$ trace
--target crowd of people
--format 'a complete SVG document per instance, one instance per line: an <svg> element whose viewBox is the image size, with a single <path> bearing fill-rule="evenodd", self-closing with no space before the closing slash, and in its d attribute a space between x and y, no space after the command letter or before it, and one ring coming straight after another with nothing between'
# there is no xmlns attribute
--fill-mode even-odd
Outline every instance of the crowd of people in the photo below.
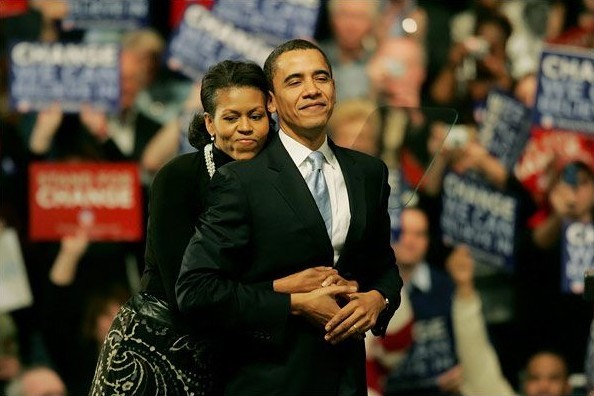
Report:
<svg viewBox="0 0 594 396"><path fill-rule="evenodd" d="M198 389L216 392L219 359L208 360L212 350L199 343L191 346L195 365L169 372L167 362L185 359L185 349L158 362L156 351L179 344L189 330L175 318L209 306L210 326L221 332L240 326L246 329L236 340L256 341L256 350L266 356L281 327L288 326L300 349L326 350L294 319L295 311L315 322L310 304L320 282L336 283L323 296L339 295L354 284L372 289L354 300L373 313L393 289L383 289L378 267L370 266L366 275L332 266L367 256L380 260L381 236L382 223L370 215L364 253L348 251L340 262L342 216L336 216L336 191L329 189L335 221L327 224L332 249L297 259L317 231L293 226L299 216L277 216L267 231L256 227L270 214L254 212L248 239L237 225L232 235L262 248L258 254L245 250L213 252L224 225L215 210L237 210L237 219L248 217L226 194L244 192L245 185L234 186L233 171L213 179L221 198L210 202L215 209L205 214L204 240L195 237L185 251L203 208L208 207L204 192L215 168L232 161L253 158L267 141L277 146L275 117L285 133L298 123L272 77L283 68L261 71L256 65L223 63L201 84L166 68L166 45L174 30L166 23L167 13L153 3L149 27L129 31L97 30L65 32L59 22L68 14L65 0L30 0L28 13L1 21L0 230L16 229L33 297L32 306L0 314L0 383L9 395L35 395L43 384L46 392L74 395L105 392L105 378L123 378L115 355L128 350L147 355L148 368L159 367L171 389L192 379ZM449 4L428 0L322 0L317 30L311 39L324 51L328 64L332 78L337 100L325 131L335 144L380 158L387 167L390 186L391 245L403 286L398 298L385 303L392 317L381 330L364 319L352 323L356 334L365 329L367 389L371 395L480 394L570 395L594 389L594 298L561 290L562 234L567 221L594 224L594 138L575 132L540 131L529 138L519 160L510 167L486 148L480 136L485 114L480 111L491 92L502 92L531 109L535 101L540 51L547 42L559 44L568 33L580 35L579 46L594 49L594 1L471 0ZM95 242L83 229L52 243L29 240L28 165L34 162L81 162L136 162L141 172L144 238L136 242ZM117 115L82 104L78 113L66 113L57 102L35 113L20 114L8 108L8 44L14 40L42 41L115 42L121 46L121 93ZM518 201L513 268L494 268L476 255L471 245L444 242L440 220L443 211L444 179L449 173L472 174L491 188ZM247 117L256 133L249 150L234 145L225 106L238 106L233 117ZM237 390L255 380L254 391L265 382L282 387L283 370L260 373L250 366L228 389ZM303 361L299 351L290 350L291 364L311 365L330 372L335 360ZM328 331L328 340L339 344L353 335L335 322ZM273 195L263 181L258 191L248 191L243 199L268 199ZM155 332L163 336L140 352L134 344ZM447 135L453 121L465 131L462 138ZM250 271L239 265L237 251L254 262ZM360 348L346 343L341 356L362 354ZM126 386L147 386L129 371ZM266 245L274 237L287 249L280 253ZM244 297L239 307L228 295L230 289ZM282 253L297 257L281 269ZM295 369L295 381L312 379ZM302 245L288 243L292 237L306 239ZM249 284L238 286L220 275ZM310 168L297 165L304 178ZM235 168L246 179L252 173ZM156 317L160 326L146 325ZM119 342L125 333L130 345ZM534 163L542 170L535 176Z"/></svg>

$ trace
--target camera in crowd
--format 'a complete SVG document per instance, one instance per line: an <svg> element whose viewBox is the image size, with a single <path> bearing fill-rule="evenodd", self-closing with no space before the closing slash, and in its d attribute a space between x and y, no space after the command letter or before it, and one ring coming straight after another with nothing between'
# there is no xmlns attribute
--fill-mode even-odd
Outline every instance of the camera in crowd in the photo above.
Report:
<svg viewBox="0 0 594 396"><path fill-rule="evenodd" d="M464 41L464 45L468 51L469 55L475 59L482 59L489 54L490 49L490 45L488 41L481 37L476 36L472 36Z"/></svg>
<svg viewBox="0 0 594 396"><path fill-rule="evenodd" d="M455 125L451 127L451 128L444 142L446 148L451 149L456 149L464 147L468 143L470 139L471 131L469 127L465 125Z"/></svg>

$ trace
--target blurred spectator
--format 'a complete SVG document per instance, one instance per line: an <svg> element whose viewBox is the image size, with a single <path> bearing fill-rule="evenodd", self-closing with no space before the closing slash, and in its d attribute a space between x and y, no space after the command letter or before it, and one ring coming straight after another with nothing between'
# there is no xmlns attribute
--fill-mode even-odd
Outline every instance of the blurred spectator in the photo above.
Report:
<svg viewBox="0 0 594 396"><path fill-rule="evenodd" d="M369 100L359 99L341 101L335 106L332 117L328 125L330 136L337 145L366 153L373 156L378 156L380 147L379 137L380 117L378 109L375 103Z"/></svg>
<svg viewBox="0 0 594 396"><path fill-rule="evenodd" d="M380 103L395 107L418 107L421 103L421 88L426 76L425 67L425 50L422 44L410 38L388 38L380 44L369 63L368 72L372 85L373 97Z"/></svg>
<svg viewBox="0 0 594 396"><path fill-rule="evenodd" d="M594 31L594 0L582 0L582 6L583 6L581 11L578 15L578 26L588 31Z"/></svg>
<svg viewBox="0 0 594 396"><path fill-rule="evenodd" d="M328 4L329 20L332 32L332 38L319 44L327 55L333 70L333 76L336 82L336 91L338 102L350 98L365 98L369 96L370 85L365 71L366 65L372 54L375 44L372 30L379 13L379 0L352 1L330 0Z"/></svg>
<svg viewBox="0 0 594 396"><path fill-rule="evenodd" d="M140 160L144 148L161 127L161 125L139 112L135 105L138 95L148 82L149 72L144 62L144 67L137 67L143 64L144 56L139 54L134 48L123 48L121 55L121 90L119 115L108 115L101 111L95 109L89 105L82 105L80 116L82 123L101 145L106 159L113 160Z"/></svg>
<svg viewBox="0 0 594 396"><path fill-rule="evenodd" d="M81 231L74 235L64 237L58 247L53 243L38 244L36 248L38 271L42 271L47 262L54 259L47 273L49 279L45 281L41 296L37 296L40 305L41 315L40 321L43 339L51 360L73 394L81 394L81 389L87 392L91 382L102 337L112 320L100 320L102 314L111 319L110 312L114 311L110 306L113 300L120 302L129 295L128 278L126 264L128 252L126 244L109 242L90 242L85 233ZM96 332L95 327L102 330Z"/></svg>
<svg viewBox="0 0 594 396"><path fill-rule="evenodd" d="M121 307L130 297L131 295L128 289L117 284L107 285L103 290L97 290L90 295L86 300L82 325L82 337L79 337L78 352L76 356L77 360L77 366L76 377L72 379L68 385L68 389L72 395L85 394L88 392L91 386L100 350L108 333L113 320Z"/></svg>
<svg viewBox="0 0 594 396"><path fill-rule="evenodd" d="M406 208L402 211L400 236L394 247L401 275L405 283L401 307L390 322L385 339L368 339L368 385L375 394L398 395L477 394L512 395L513 391L502 376L496 354L489 342L481 312L480 299L473 286L473 261L466 247L459 246L446 261L451 278L425 261L429 244L428 219L420 209Z"/></svg>
<svg viewBox="0 0 594 396"><path fill-rule="evenodd" d="M39 36L39 40L43 42L55 42L59 40L60 36L60 22L68 13L68 5L67 0L30 0L29 5L40 12L42 17L41 24L41 30Z"/></svg>
<svg viewBox="0 0 594 396"><path fill-rule="evenodd" d="M428 163L426 141L428 134L425 129L426 121L418 109L421 104L421 88L425 78L425 55L423 45L412 38L388 38L380 44L369 63L368 72L372 85L372 96L378 106L381 117L381 157L390 169L399 167L401 148L406 138L420 141L416 152L423 166ZM419 179L408 181L416 185Z"/></svg>
<svg viewBox="0 0 594 396"><path fill-rule="evenodd" d="M416 0L388 0L381 11L381 17L377 25L376 34L380 42L391 37L402 37L406 36L411 37L423 42L425 38L427 29L427 15L423 8L418 5Z"/></svg>
<svg viewBox="0 0 594 396"><path fill-rule="evenodd" d="M57 373L49 367L37 366L24 370L17 378L12 381L6 389L6 396L67 396L66 388L63 382Z"/></svg>
<svg viewBox="0 0 594 396"><path fill-rule="evenodd" d="M459 13L452 18L450 26L451 34L452 43L461 43L473 35L476 28L477 22L486 16L501 12L500 11L501 7L504 2L501 0L470 0L470 7L466 10Z"/></svg>
<svg viewBox="0 0 594 396"><path fill-rule="evenodd" d="M473 36L476 26L481 23L481 20L497 14L505 15L513 26L513 32L510 38L506 49L510 62L510 70L514 78L519 78L527 73L535 71L543 41L549 39L557 37L563 30L566 8L564 2L556 0L473 0L471 8L453 17L451 21L451 35L454 45L465 42Z"/></svg>
<svg viewBox="0 0 594 396"><path fill-rule="evenodd" d="M513 32L507 44L507 53L510 60L512 76L517 80L528 73L534 73L537 69L543 42L556 38L562 33L566 10L565 2L558 0L549 0L545 1L537 0L515 0L502 2L501 12L508 17L513 27Z"/></svg>
<svg viewBox="0 0 594 396"><path fill-rule="evenodd" d="M183 104L181 112L164 126L147 145L142 157L141 162L142 168L153 174L157 172L166 162L170 160L176 155L195 151L196 149L190 145L188 138L188 132L195 114L203 111L199 98L200 84L192 84L192 87Z"/></svg>
<svg viewBox="0 0 594 396"><path fill-rule="evenodd" d="M138 95L135 104L139 111L160 124L165 124L175 118L181 110L184 101L193 83L186 79L174 78L171 72L162 67L166 44L163 38L154 29L144 28L125 33L122 38L122 47L138 54L141 61L140 68L146 70L147 75L146 86Z"/></svg>
<svg viewBox="0 0 594 396"><path fill-rule="evenodd" d="M462 42L453 44L450 50L448 65L444 66L431 87L431 97L437 104L453 106L460 112L462 124L475 123L479 121L474 113L475 109L485 101L490 90L497 89L510 92L513 82L509 67L509 63L506 53L506 43L512 32L512 27L507 18L499 14L492 14L478 20L475 28L474 35Z"/></svg>
<svg viewBox="0 0 594 396"><path fill-rule="evenodd" d="M553 185L549 193L550 212L545 221L536 226L533 233L534 241L538 247L545 249L551 248L558 241L561 234L563 220L568 220L589 223L594 221L594 170L587 164L583 162L577 161L567 163L558 174L556 182Z"/></svg>
<svg viewBox="0 0 594 396"><path fill-rule="evenodd" d="M6 313L0 313L0 389L4 388L6 384L18 375L21 369L21 361L18 349L18 339L17 328L15 323L10 315Z"/></svg>
<svg viewBox="0 0 594 396"><path fill-rule="evenodd" d="M567 365L565 359L557 353L550 351L540 351L531 356L526 365L523 382L523 394L527 396L538 396L542 395L555 396L566 396L572 394L572 388L569 382L569 374Z"/></svg>
<svg viewBox="0 0 594 396"><path fill-rule="evenodd" d="M581 295L562 291L562 247L561 238L564 221L577 221L590 224L594 221L594 172L590 165L579 161L564 161L564 165L553 168L556 177L549 191L547 204L532 219L530 234L523 249L519 253L517 271L521 284L519 288L519 326L522 331L521 353L527 354L540 348L553 348L561 352L566 359L570 373L583 372L583 368L589 333L589 327L592 321L592 305L583 299Z"/></svg>

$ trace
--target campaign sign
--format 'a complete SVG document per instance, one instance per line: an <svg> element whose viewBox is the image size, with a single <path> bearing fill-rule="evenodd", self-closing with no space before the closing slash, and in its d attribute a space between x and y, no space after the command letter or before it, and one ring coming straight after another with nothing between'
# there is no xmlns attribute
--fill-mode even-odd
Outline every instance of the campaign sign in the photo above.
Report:
<svg viewBox="0 0 594 396"><path fill-rule="evenodd" d="M134 241L140 240L142 233L142 204L138 165L133 163L95 163L61 164L44 162L31 164L29 169L30 183L29 195L30 219L30 239L35 240L59 240L64 236L74 234L77 230L84 229L91 240Z"/></svg>
<svg viewBox="0 0 594 396"><path fill-rule="evenodd" d="M444 178L442 198L443 207L440 220L443 242L451 246L461 243L468 245L475 259L494 267L513 271L514 261L514 249L515 229L518 203L515 198L492 188L484 182L466 175L460 175L453 172L447 172Z"/></svg>
<svg viewBox="0 0 594 396"><path fill-rule="evenodd" d="M403 209L408 205L414 206L418 201L418 197L415 191L413 191L405 180L401 168L390 169L388 175L388 183L390 187L390 193L388 201L388 212L390 219L391 242L395 242L399 239L401 228L401 214Z"/></svg>
<svg viewBox="0 0 594 396"><path fill-rule="evenodd" d="M217 17L204 7L197 5L193 5L187 8L182 22L169 43L167 59L167 64L170 69L181 72L196 81L214 64L226 59L237 60L250 60L262 65L272 49L265 41Z"/></svg>
<svg viewBox="0 0 594 396"><path fill-rule="evenodd" d="M562 252L562 291L567 293L582 294L584 290L584 275L586 270L594 268L594 224L590 223L574 222L566 222L563 227Z"/></svg>
<svg viewBox="0 0 594 396"><path fill-rule="evenodd" d="M529 109L520 102L513 98L499 91L491 91L487 97L485 117L480 127L479 136L480 143L509 170L511 170L520 157L527 142L530 136L530 114Z"/></svg>
<svg viewBox="0 0 594 396"><path fill-rule="evenodd" d="M149 0L121 0L115 1L93 0L68 0L69 12L67 16L62 23L63 30L96 28L119 29L135 29L147 25L149 13Z"/></svg>
<svg viewBox="0 0 594 396"><path fill-rule="evenodd" d="M414 343L407 351L405 357L390 374L390 388L399 389L416 389L434 387L438 376L454 366L457 362L455 347L453 343L453 332L449 318L441 316L424 319L415 319L413 330L414 336Z"/></svg>
<svg viewBox="0 0 594 396"><path fill-rule="evenodd" d="M264 39L273 46L294 38L308 38L314 35L320 7L320 0L315 0L216 0L213 9L213 15L246 31Z"/></svg>
<svg viewBox="0 0 594 396"><path fill-rule="evenodd" d="M15 17L13 16L21 15L27 12L28 8L28 4L27 0L12 0L8 1L0 1L0 18Z"/></svg>
<svg viewBox="0 0 594 396"><path fill-rule="evenodd" d="M84 103L91 104L98 109L108 112L117 112L119 103L120 84L119 47L112 44L81 44L59 43L48 44L29 42L19 42L10 48L10 102L12 107L20 112L39 111L55 102L59 102L64 112L77 112Z"/></svg>
<svg viewBox="0 0 594 396"><path fill-rule="evenodd" d="M594 136L594 51L562 46L550 46L543 50L540 61L537 92L533 115L534 124L545 129L556 129L583 133Z"/></svg>

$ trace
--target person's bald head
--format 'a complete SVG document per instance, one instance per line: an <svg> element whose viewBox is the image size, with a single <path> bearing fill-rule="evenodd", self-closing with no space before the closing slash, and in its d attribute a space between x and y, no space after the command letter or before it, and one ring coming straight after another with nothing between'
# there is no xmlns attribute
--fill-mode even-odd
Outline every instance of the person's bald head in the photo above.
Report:
<svg viewBox="0 0 594 396"><path fill-rule="evenodd" d="M47 367L35 367L26 370L18 377L12 381L7 389L6 396L66 396L66 388L63 382L56 372Z"/></svg>

